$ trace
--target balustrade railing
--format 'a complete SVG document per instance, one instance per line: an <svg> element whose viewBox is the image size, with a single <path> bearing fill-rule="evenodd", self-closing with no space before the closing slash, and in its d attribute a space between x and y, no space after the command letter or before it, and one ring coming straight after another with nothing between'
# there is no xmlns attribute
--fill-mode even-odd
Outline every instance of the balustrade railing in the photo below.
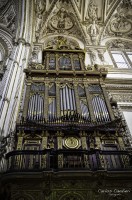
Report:
<svg viewBox="0 0 132 200"><path fill-rule="evenodd" d="M17 151L9 152L6 156L7 166L6 171L45 171L54 170L58 171L69 170L92 170L90 171L99 170L132 170L132 156L130 152L126 151L112 151L90 150L92 151L84 150L62 150L44 149L46 150L39 151L29 150Z"/></svg>
<svg viewBox="0 0 132 200"><path fill-rule="evenodd" d="M110 131L115 131L115 130L118 126L118 129L123 127L122 123L121 125L121 120L120 118L116 119L113 121L91 121L91 119L82 116L77 113L73 114L75 115L67 115L60 117L55 117L48 120L47 120L44 118L36 119L38 118L30 119L31 118L24 119L23 116L19 123L17 123L17 130L39 130L61 130L66 130L70 129L77 130L94 130L94 132L97 128L97 130Z"/></svg>

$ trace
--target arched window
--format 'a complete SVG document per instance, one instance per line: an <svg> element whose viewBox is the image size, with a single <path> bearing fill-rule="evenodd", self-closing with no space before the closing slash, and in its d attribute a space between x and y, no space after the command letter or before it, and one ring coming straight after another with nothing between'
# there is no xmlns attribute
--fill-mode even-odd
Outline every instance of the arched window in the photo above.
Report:
<svg viewBox="0 0 132 200"><path fill-rule="evenodd" d="M130 65L127 58L127 54L125 57L125 54L121 51L111 51L112 56L114 60L114 62L117 68L130 68ZM132 56L132 54L129 55Z"/></svg>
<svg viewBox="0 0 132 200"><path fill-rule="evenodd" d="M118 68L122 69L122 68L126 69L124 68L132 68L132 44L131 42L127 42L122 40L114 40L108 44L108 47L111 58L115 67Z"/></svg>

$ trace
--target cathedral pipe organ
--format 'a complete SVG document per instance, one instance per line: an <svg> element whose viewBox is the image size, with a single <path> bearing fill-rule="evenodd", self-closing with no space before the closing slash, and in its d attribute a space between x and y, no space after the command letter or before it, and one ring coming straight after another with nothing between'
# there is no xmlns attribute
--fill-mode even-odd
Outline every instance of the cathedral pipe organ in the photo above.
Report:
<svg viewBox="0 0 132 200"><path fill-rule="evenodd" d="M132 200L132 128L131 124L132 112L132 14L132 0L12 0L1 0L0 3L0 199L5 200Z"/></svg>
<svg viewBox="0 0 132 200"><path fill-rule="evenodd" d="M123 150L124 141L120 134L126 129L121 122L121 119L116 117L112 109L112 104L109 99L103 81L106 75L107 71L101 70L84 71L84 53L80 50L68 50L64 47L60 50L53 51L49 49L43 52L43 64L37 64L33 62L29 63L29 68L25 70L26 76L25 98L22 110L23 112L16 126L18 141L16 150L7 154L7 169L10 171L24 171L71 170L73 169L78 170L102 170L129 169L130 159L128 152ZM90 75L94 73L94 77ZM117 139L120 135L120 140Z"/></svg>

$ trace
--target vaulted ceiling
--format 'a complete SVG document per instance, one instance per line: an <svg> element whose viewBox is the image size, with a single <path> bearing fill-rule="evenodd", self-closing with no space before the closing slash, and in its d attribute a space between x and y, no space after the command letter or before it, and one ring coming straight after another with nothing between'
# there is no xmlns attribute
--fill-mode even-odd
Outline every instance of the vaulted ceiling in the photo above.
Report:
<svg viewBox="0 0 132 200"><path fill-rule="evenodd" d="M49 37L53 35L66 35L70 37L75 37L88 45L100 45L101 41L105 40L110 37L121 37L127 39L131 39L132 33L132 0L28 0L30 1L24 0L20 1L16 0L0 0L0 7L1 11L0 16L0 27L12 35L12 38L15 38L19 31L17 29L21 27L26 28L30 28L31 24L35 27L27 32L33 33L33 41L43 43L45 37ZM33 9L33 16L30 15L30 10ZM25 11L28 12L27 19L25 17L26 15ZM20 14L24 16L19 17ZM17 36L18 39L21 36ZM30 7L31 3L33 6ZM21 6L26 6L22 8ZM23 20L25 19L25 23ZM28 20L28 24L26 24ZM57 24L60 23L60 25Z"/></svg>
<svg viewBox="0 0 132 200"><path fill-rule="evenodd" d="M84 42L88 45L100 45L100 41L108 37L116 37L121 36L125 38L131 38L132 30L132 17L131 13L132 9L132 4L130 0L98 0L50 0L45 1L41 0L35 0L35 4L34 8L35 12L35 32L34 41L43 43L45 37L53 35L62 34L77 38Z"/></svg>

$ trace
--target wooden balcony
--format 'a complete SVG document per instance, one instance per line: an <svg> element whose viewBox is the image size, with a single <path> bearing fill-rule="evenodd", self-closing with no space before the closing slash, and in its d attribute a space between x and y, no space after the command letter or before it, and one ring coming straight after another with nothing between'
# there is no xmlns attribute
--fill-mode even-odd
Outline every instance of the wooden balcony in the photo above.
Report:
<svg viewBox="0 0 132 200"><path fill-rule="evenodd" d="M15 151L9 152L6 156L6 166L5 171L8 172L27 172L58 171L69 171L73 170L78 171L95 171L99 170L112 171L132 171L132 156L130 152L128 151L112 151L90 150L92 151L84 150L62 150L44 149L46 150L37 151L31 150Z"/></svg>

